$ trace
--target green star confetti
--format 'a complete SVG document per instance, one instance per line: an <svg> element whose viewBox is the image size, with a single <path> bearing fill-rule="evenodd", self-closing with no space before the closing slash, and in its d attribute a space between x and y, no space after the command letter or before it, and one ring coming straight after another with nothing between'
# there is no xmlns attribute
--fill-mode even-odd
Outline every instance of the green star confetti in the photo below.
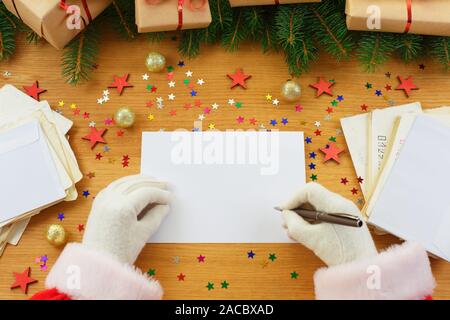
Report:
<svg viewBox="0 0 450 320"><path fill-rule="evenodd" d="M336 137L335 136L331 136L329 139L329 141L336 142Z"/></svg>
<svg viewBox="0 0 450 320"><path fill-rule="evenodd" d="M229 284L225 279L221 284L221 288L224 289L228 289Z"/></svg>
<svg viewBox="0 0 450 320"><path fill-rule="evenodd" d="M156 275L156 269L150 269L147 271L147 275L151 277Z"/></svg>
<svg viewBox="0 0 450 320"><path fill-rule="evenodd" d="M210 282L208 282L208 285L207 283L206 287L208 290L209 291L213 290L214 288L214 283Z"/></svg>
<svg viewBox="0 0 450 320"><path fill-rule="evenodd" d="M271 253L270 255L269 253L269 261L270 259L273 263L277 258L275 253Z"/></svg>
<svg viewBox="0 0 450 320"><path fill-rule="evenodd" d="M317 181L318 179L317 175L316 174L312 174L310 177L311 180L313 181Z"/></svg>
<svg viewBox="0 0 450 320"><path fill-rule="evenodd" d="M297 279L299 274L295 271L294 271L290 273L291 279Z"/></svg>

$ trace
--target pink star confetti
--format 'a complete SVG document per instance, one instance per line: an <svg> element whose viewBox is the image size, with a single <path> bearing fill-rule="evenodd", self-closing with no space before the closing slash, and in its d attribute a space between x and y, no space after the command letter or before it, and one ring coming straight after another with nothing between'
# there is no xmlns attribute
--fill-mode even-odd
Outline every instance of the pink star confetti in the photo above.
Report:
<svg viewBox="0 0 450 320"><path fill-rule="evenodd" d="M236 120L238 124L242 124L244 120L244 117L240 116L239 115L236 119Z"/></svg>
<svg viewBox="0 0 450 320"><path fill-rule="evenodd" d="M204 263L205 261L205 259L206 257L200 254L197 258L198 262L200 263Z"/></svg>
<svg viewBox="0 0 450 320"><path fill-rule="evenodd" d="M300 105L296 105L295 107L295 111L297 112L301 112L303 110L303 106L299 104Z"/></svg>

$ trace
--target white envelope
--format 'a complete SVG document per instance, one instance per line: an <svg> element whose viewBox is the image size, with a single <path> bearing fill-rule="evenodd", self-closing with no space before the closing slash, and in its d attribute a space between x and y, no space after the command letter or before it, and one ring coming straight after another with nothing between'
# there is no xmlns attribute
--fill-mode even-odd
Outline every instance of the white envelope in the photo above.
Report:
<svg viewBox="0 0 450 320"><path fill-rule="evenodd" d="M40 208L43 208L60 201L66 197L65 191L60 182L56 166L52 157L48 144L37 120L32 120L30 122L12 129L0 135L0 201L1 205L0 214L0 222L4 222Z"/></svg>

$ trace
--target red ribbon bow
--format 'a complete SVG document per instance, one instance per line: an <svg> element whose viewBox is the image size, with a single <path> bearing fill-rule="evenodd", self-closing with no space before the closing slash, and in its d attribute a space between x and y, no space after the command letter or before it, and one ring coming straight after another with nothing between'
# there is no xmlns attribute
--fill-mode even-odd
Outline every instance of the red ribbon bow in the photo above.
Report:
<svg viewBox="0 0 450 320"><path fill-rule="evenodd" d="M412 23L412 0L406 0L407 12L407 22L406 24L404 33L408 33L410 30Z"/></svg>
<svg viewBox="0 0 450 320"><path fill-rule="evenodd" d="M92 22L92 17L90 12L89 7L87 3L87 0L82 0L82 5L86 14L87 18L88 18L89 22ZM66 0L61 0L59 4L59 7L64 10L67 11L67 10L69 6L67 5Z"/></svg>
<svg viewBox="0 0 450 320"><path fill-rule="evenodd" d="M183 11L185 2L187 4L189 9L193 11L197 11L201 10L205 7L206 3L207 0L200 0L199 4L195 6L193 5L192 0L178 0L177 8L178 16L178 23L177 30L181 30L183 25ZM151 5L155 5L160 3L164 0L146 0L147 3Z"/></svg>

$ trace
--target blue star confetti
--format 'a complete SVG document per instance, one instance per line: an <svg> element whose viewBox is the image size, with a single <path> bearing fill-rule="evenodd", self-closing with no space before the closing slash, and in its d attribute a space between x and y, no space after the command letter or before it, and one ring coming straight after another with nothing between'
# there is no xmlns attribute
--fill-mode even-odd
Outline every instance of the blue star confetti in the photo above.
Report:
<svg viewBox="0 0 450 320"><path fill-rule="evenodd" d="M317 154L314 152L310 152L309 154L309 158L315 159Z"/></svg>
<svg viewBox="0 0 450 320"><path fill-rule="evenodd" d="M382 94L381 90L375 90L375 95L379 96L383 95Z"/></svg>
<svg viewBox="0 0 450 320"><path fill-rule="evenodd" d="M316 166L314 163L310 163L309 166L310 169L313 170L317 167Z"/></svg>
<svg viewBox="0 0 450 320"><path fill-rule="evenodd" d="M306 136L305 141L307 144L312 143L312 138L311 137L307 137Z"/></svg>
<svg viewBox="0 0 450 320"><path fill-rule="evenodd" d="M271 119L273 120L270 120L270 125L274 126L277 125L277 121L275 119Z"/></svg>
<svg viewBox="0 0 450 320"><path fill-rule="evenodd" d="M194 90L193 89L190 93L192 97L193 97L197 96L197 92Z"/></svg>
<svg viewBox="0 0 450 320"><path fill-rule="evenodd" d="M180 67L184 67L185 65L184 61L182 60L181 59L178 63L179 68Z"/></svg>
<svg viewBox="0 0 450 320"><path fill-rule="evenodd" d="M247 253L249 259L253 259L255 255L255 254L252 250L248 252Z"/></svg>
<svg viewBox="0 0 450 320"><path fill-rule="evenodd" d="M282 118L282 121L281 121L283 125L286 125L288 123L288 119L286 118Z"/></svg>
<svg viewBox="0 0 450 320"><path fill-rule="evenodd" d="M343 95L338 95L337 98L338 101L340 102L344 100L344 99Z"/></svg>
<svg viewBox="0 0 450 320"><path fill-rule="evenodd" d="M90 194L88 190L84 190L82 194L83 196L83 197L87 198Z"/></svg>
<svg viewBox="0 0 450 320"><path fill-rule="evenodd" d="M65 218L64 213L58 213L58 219L61 221Z"/></svg>

